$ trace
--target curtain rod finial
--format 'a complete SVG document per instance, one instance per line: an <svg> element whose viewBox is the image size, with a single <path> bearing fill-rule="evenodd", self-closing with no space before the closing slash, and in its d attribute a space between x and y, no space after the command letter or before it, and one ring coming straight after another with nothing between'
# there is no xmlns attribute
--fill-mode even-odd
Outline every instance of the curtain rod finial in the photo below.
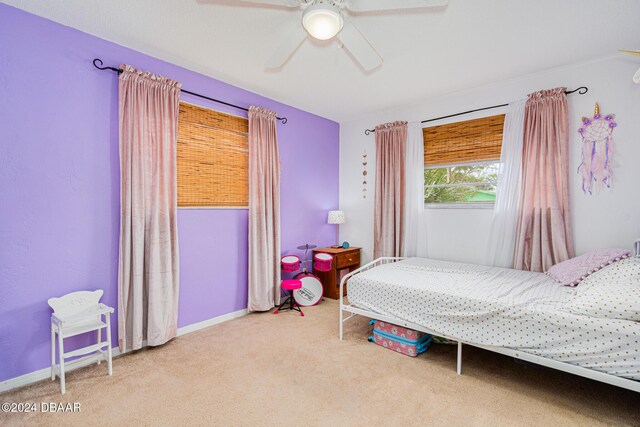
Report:
<svg viewBox="0 0 640 427"><path fill-rule="evenodd" d="M106 66L102 66L104 64L102 60L98 58L95 58L92 62L95 68L99 69L100 70L111 70L116 72L120 75L123 71L124 70L118 68Z"/></svg>

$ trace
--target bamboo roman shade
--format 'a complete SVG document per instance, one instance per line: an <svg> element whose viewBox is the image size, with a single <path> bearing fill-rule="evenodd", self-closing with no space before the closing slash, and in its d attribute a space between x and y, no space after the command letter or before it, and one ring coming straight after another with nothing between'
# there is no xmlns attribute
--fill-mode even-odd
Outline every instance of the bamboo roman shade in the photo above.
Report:
<svg viewBox="0 0 640 427"><path fill-rule="evenodd" d="M177 146L177 162L178 206L184 207L188 206L199 207L207 206L214 207L248 207L248 120L243 118L180 102L179 112Z"/></svg>
<svg viewBox="0 0 640 427"><path fill-rule="evenodd" d="M448 165L500 159L503 129L505 115L497 115L489 117L425 128L423 129L424 149L424 160L425 166L431 166Z"/></svg>

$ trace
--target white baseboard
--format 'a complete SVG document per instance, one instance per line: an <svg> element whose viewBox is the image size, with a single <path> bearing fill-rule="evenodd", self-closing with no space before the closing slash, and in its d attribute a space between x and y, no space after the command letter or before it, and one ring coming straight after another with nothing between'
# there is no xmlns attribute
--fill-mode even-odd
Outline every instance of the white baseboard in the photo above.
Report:
<svg viewBox="0 0 640 427"><path fill-rule="evenodd" d="M31 384L49 378L50 380L51 372L51 368L48 367L38 370L12 378L0 382L0 393ZM247 308L233 312L196 323L182 327L177 329L177 336L181 336L190 333L218 324L223 322L241 317L247 314ZM87 366L95 362L84 363L80 362L71 369L67 370L67 372ZM112 357L117 357L129 352L120 353L118 346L112 348ZM106 362L104 365L106 371Z"/></svg>
<svg viewBox="0 0 640 427"><path fill-rule="evenodd" d="M233 312L219 316L196 323L185 326L177 329L177 336L183 335L203 329L217 324L241 317L248 313L247 309L244 309Z"/></svg>

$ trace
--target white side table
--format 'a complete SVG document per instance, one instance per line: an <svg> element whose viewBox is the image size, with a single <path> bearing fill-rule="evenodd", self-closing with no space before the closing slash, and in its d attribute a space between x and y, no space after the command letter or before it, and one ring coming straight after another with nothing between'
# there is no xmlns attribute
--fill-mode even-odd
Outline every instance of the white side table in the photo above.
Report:
<svg viewBox="0 0 640 427"><path fill-rule="evenodd" d="M62 297L49 299L48 304L53 308L54 312L51 317L51 380L55 380L56 373L60 379L61 394L65 394L65 370L78 365L84 366L94 362L100 364L102 360L107 360L108 374L112 376L112 356L110 316L115 310L99 302L103 293L102 289L94 291L81 291L70 293ZM97 331L97 343L92 345L65 353L64 348L64 339L93 331ZM90 356L77 359L65 364L65 359L84 355ZM55 363L56 333L58 345L58 364ZM102 329L106 329L106 341L102 340Z"/></svg>

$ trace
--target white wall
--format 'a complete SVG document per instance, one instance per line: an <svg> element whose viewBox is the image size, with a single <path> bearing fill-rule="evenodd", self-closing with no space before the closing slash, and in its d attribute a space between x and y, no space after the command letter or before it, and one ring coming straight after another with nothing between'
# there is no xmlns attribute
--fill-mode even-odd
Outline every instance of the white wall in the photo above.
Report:
<svg viewBox="0 0 640 427"><path fill-rule="evenodd" d="M631 249L635 238L640 238L640 85L633 84L631 77L640 65L640 61L630 56L614 56L525 76L520 78L427 100L418 105L401 107L340 125L340 207L346 212L346 223L341 228L341 239L363 248L363 262L371 261L373 254L373 195L375 184L375 135L365 136L364 129L393 120L420 120L512 101L538 90L562 86L572 89L588 85L589 91L586 95L569 94L570 166L571 210L577 254L603 247L623 247ZM428 256L434 258L481 263L487 243L492 215L491 209L429 209L425 217L428 242ZM617 128L614 133L615 149L613 187L598 194L583 195L577 169L581 161L578 127L581 117L592 115L595 101L599 102L603 114L616 113ZM362 151L366 148L368 155L368 197L362 199ZM501 110L491 110L433 123L438 124L498 114Z"/></svg>

